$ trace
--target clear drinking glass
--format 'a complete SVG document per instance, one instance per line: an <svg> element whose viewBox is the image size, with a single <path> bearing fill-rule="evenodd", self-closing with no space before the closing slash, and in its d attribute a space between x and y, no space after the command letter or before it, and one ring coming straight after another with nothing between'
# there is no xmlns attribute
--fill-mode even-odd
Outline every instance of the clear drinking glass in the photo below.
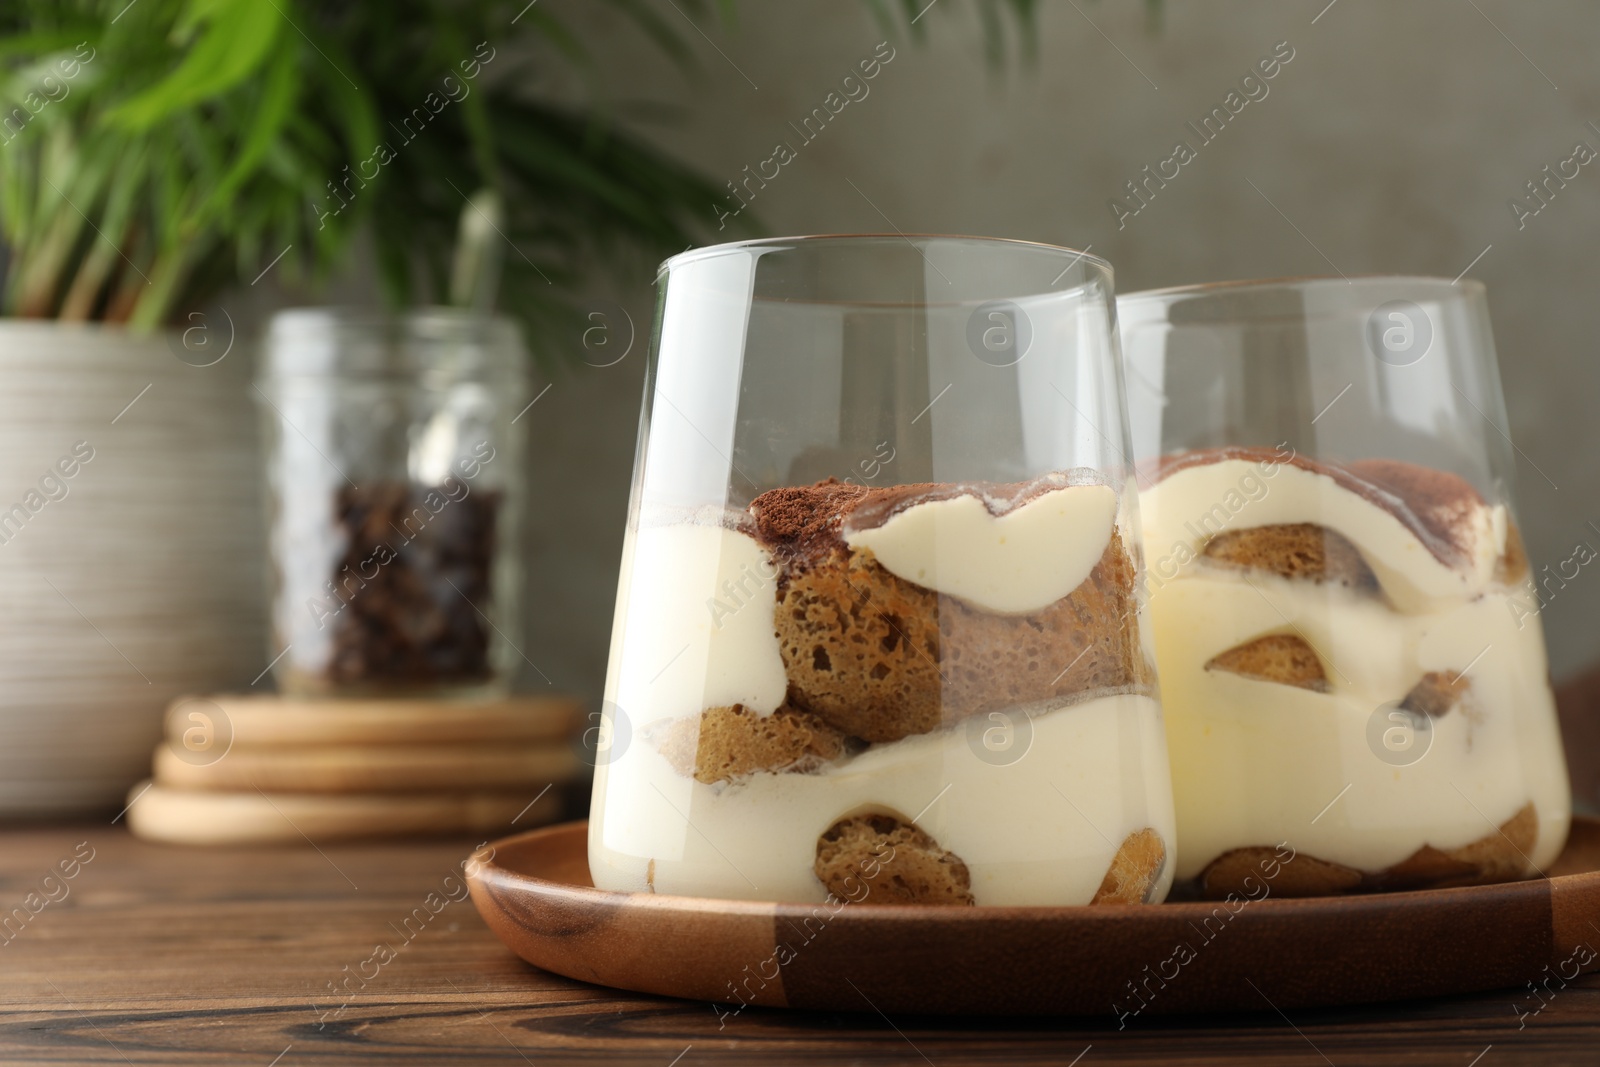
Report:
<svg viewBox="0 0 1600 1067"><path fill-rule="evenodd" d="M754 241L685 252L664 264L617 601L590 828L590 870L600 888L794 902L1077 904L1160 900L1170 883L1171 804L1162 725L1136 608L1138 521L1128 465L1109 266L1075 251L1022 242L946 237L850 236Z"/></svg>
<svg viewBox="0 0 1600 1067"><path fill-rule="evenodd" d="M1131 294L1119 300L1134 455L1138 463L1149 606L1163 691L1178 819L1177 879L1210 895L1248 890L1247 878L1282 896L1509 881L1536 873L1559 855L1569 827L1570 799L1537 606L1511 502L1513 459L1483 286L1407 276L1246 282Z"/></svg>
<svg viewBox="0 0 1600 1067"><path fill-rule="evenodd" d="M281 690L292 695L482 697L504 694L520 657L514 646L520 617L519 526L525 492L520 411L527 402L526 356L514 324L451 308L415 310L400 318L343 309L294 309L273 317L257 395L266 424L275 674Z"/></svg>

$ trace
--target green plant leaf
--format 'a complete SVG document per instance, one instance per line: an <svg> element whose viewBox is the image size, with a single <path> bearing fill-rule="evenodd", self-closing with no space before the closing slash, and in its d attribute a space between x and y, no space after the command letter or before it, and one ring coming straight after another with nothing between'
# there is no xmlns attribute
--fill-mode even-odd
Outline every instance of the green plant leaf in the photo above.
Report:
<svg viewBox="0 0 1600 1067"><path fill-rule="evenodd" d="M53 58L54 54L65 53L81 42L92 42L98 38L100 31L96 24L84 23L75 28L32 32L0 36L0 59L16 56L40 57L46 60Z"/></svg>
<svg viewBox="0 0 1600 1067"><path fill-rule="evenodd" d="M464 193L494 185L506 203L504 303L528 327L530 345L548 356L571 324L572 288L604 266L636 276L645 257L756 227L749 210L721 229L726 192L617 120L602 61L612 53L548 7L478 0L114 0L8 0L0 6L0 99L25 96L84 40L97 50L59 97L8 131L0 109L0 236L10 253L0 308L11 313L89 315L151 328L224 286L249 281L281 251L293 249L282 270L322 278L347 259L355 234L369 226L383 287L398 302L443 298ZM1039 0L945 0L926 18L929 0L863 0L887 32L920 37L951 8L977 9L989 62L1029 46ZM606 0L607 8L637 29L659 53L688 69L702 55L699 26L734 26L735 0ZM532 63L560 67L561 107L524 74ZM440 105L447 75L471 89Z"/></svg>
<svg viewBox="0 0 1600 1067"><path fill-rule="evenodd" d="M290 0L192 0L179 21L179 30L205 24L177 68L168 76L111 111L110 119L136 129L146 129L181 109L197 104L228 90L257 71L270 54L287 18L279 4Z"/></svg>
<svg viewBox="0 0 1600 1067"><path fill-rule="evenodd" d="M212 212L226 208L240 187L251 177L283 130L292 112L298 93L298 85L295 50L281 48L269 69L263 85L255 116L236 152L235 158L198 212L203 220Z"/></svg>

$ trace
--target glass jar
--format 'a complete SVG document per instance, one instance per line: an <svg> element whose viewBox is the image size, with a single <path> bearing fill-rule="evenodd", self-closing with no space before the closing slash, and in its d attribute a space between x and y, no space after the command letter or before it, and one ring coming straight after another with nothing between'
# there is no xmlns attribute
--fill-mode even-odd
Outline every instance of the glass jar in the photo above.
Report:
<svg viewBox="0 0 1600 1067"><path fill-rule="evenodd" d="M1169 883L1173 825L1163 729L1136 605L1138 535L1117 358L1109 265L1074 251L1029 243L970 238L863 236L754 241L685 252L664 264L619 586L590 825L589 862L595 885L608 889L778 901L975 904L1119 904L1162 899Z"/></svg>
<svg viewBox="0 0 1600 1067"><path fill-rule="evenodd" d="M1271 863L1279 896L1417 888L1511 880L1540 872L1560 853L1569 827L1570 799L1537 606L1511 500L1513 457L1482 285L1408 276L1247 282L1131 294L1119 300L1152 619L1167 718L1179 831L1177 877L1212 896L1238 890Z"/></svg>
<svg viewBox="0 0 1600 1067"><path fill-rule="evenodd" d="M516 328L506 319L485 320L453 309L424 309L393 319L353 310L301 309L279 312L270 323L263 373L256 389L266 425L275 675L282 692L306 696L493 696L506 692L516 663L521 585L518 552L524 485L521 415L527 402L526 358Z"/></svg>

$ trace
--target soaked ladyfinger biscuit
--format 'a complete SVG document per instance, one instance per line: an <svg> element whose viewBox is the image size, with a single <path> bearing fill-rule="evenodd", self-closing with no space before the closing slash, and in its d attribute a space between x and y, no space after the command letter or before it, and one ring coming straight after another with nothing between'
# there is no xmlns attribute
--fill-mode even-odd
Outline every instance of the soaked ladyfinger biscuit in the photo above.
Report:
<svg viewBox="0 0 1600 1067"><path fill-rule="evenodd" d="M1400 707L1406 710L1423 714L1436 718L1443 716L1459 704L1469 687L1469 681L1457 672L1427 672L1401 701Z"/></svg>
<svg viewBox="0 0 1600 1067"><path fill-rule="evenodd" d="M1260 892L1260 885L1268 885L1271 896L1304 897L1341 894L1356 889L1361 883L1363 874L1355 869L1318 859L1300 852L1285 860L1277 849L1271 846L1255 846L1230 850L1220 855L1208 865L1197 880L1200 892L1206 897L1221 898L1231 893L1249 896ZM1255 886L1246 883L1251 878Z"/></svg>
<svg viewBox="0 0 1600 1067"><path fill-rule="evenodd" d="M847 529L875 529L909 507L970 496L982 500L995 516L1070 484L1058 477L1005 485L923 484L873 488L831 481L770 491L751 503L755 532L780 567L774 623L794 705L817 714L846 734L879 744L925 733L988 711L1141 687L1133 563L1114 525L1094 566L1076 588L1039 610L1010 614L986 609L899 576L881 564L869 548L848 544Z"/></svg>
<svg viewBox="0 0 1600 1067"><path fill-rule="evenodd" d="M850 816L835 823L819 837L813 871L831 894L856 903L973 905L969 868L958 856L940 847L937 841L924 831L897 816L873 813Z"/></svg>
<svg viewBox="0 0 1600 1067"><path fill-rule="evenodd" d="M1473 864L1480 873L1480 880L1484 882L1506 881L1524 877L1531 866L1528 856L1534 849L1538 838L1539 820L1535 805L1531 801L1499 827L1497 831L1450 853L1453 857Z"/></svg>
<svg viewBox="0 0 1600 1067"><path fill-rule="evenodd" d="M870 551L841 548L782 582L775 619L792 702L815 713L846 733L873 742L891 742L995 709L1134 686L1136 649L1132 565L1115 533L1098 565L1072 593L1038 612L1018 616L986 612L895 576L876 562Z"/></svg>
<svg viewBox="0 0 1600 1067"><path fill-rule="evenodd" d="M1159 834L1152 828L1145 828L1128 835L1115 854L1098 890L1090 901L1091 905L1114 904L1141 904L1147 902L1164 868L1167 854L1166 846Z"/></svg>
<svg viewBox="0 0 1600 1067"><path fill-rule="evenodd" d="M1377 592L1377 577L1352 543L1339 533L1318 524L1298 523L1263 526L1225 532L1210 538L1201 551L1201 555L1216 564L1235 568L1265 571L1285 578L1338 583L1367 592Z"/></svg>
<svg viewBox="0 0 1600 1067"><path fill-rule="evenodd" d="M1294 686L1320 692L1329 692L1329 683L1319 656L1303 638L1292 634L1271 634L1234 647L1219 654L1205 664L1205 669L1232 673L1256 680Z"/></svg>
<svg viewBox="0 0 1600 1067"><path fill-rule="evenodd" d="M769 716L759 716L742 705L708 708L699 718L685 717L666 724L659 735L651 731L665 757L679 773L707 784L735 780L758 772L809 773L847 753L847 737L815 716L784 705Z"/></svg>
<svg viewBox="0 0 1600 1067"><path fill-rule="evenodd" d="M1229 850L1212 861L1197 880L1202 895L1215 898L1246 891L1245 877L1269 884L1272 895L1294 897L1442 888L1505 882L1525 877L1531 864L1528 858L1539 836L1536 807L1530 802L1494 831L1464 846L1446 851L1426 845L1401 862L1376 872L1364 872L1301 853L1277 864L1276 874L1267 880L1262 873L1277 855L1272 847L1255 847Z"/></svg>

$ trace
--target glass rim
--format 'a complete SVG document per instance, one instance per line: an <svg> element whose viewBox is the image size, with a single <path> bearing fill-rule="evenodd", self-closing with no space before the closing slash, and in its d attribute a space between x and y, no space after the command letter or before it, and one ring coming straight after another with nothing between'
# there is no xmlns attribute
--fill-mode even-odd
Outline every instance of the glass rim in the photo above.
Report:
<svg viewBox="0 0 1600 1067"><path fill-rule="evenodd" d="M1117 304L1148 301L1159 302L1178 297L1205 295L1213 292L1305 288L1324 288L1353 285L1357 283L1405 283L1446 290L1457 289L1481 298L1486 292L1486 285L1477 279L1462 277L1453 280L1445 279L1441 276L1385 273L1381 272L1346 276L1332 275L1303 275L1240 279L1185 284L1117 294Z"/></svg>
<svg viewBox="0 0 1600 1067"><path fill-rule="evenodd" d="M1108 260L1084 250L1028 239L962 234L930 233L906 233L889 232L830 233L758 238L708 245L685 250L662 261L657 270L657 280L675 267L704 258L762 247L778 248L800 244L813 244L832 241L842 242L903 241L909 244L915 239L951 243L969 243L992 246L1012 246L1071 256L1074 262L1087 261L1097 267L1109 277L1114 277L1114 267Z"/></svg>

